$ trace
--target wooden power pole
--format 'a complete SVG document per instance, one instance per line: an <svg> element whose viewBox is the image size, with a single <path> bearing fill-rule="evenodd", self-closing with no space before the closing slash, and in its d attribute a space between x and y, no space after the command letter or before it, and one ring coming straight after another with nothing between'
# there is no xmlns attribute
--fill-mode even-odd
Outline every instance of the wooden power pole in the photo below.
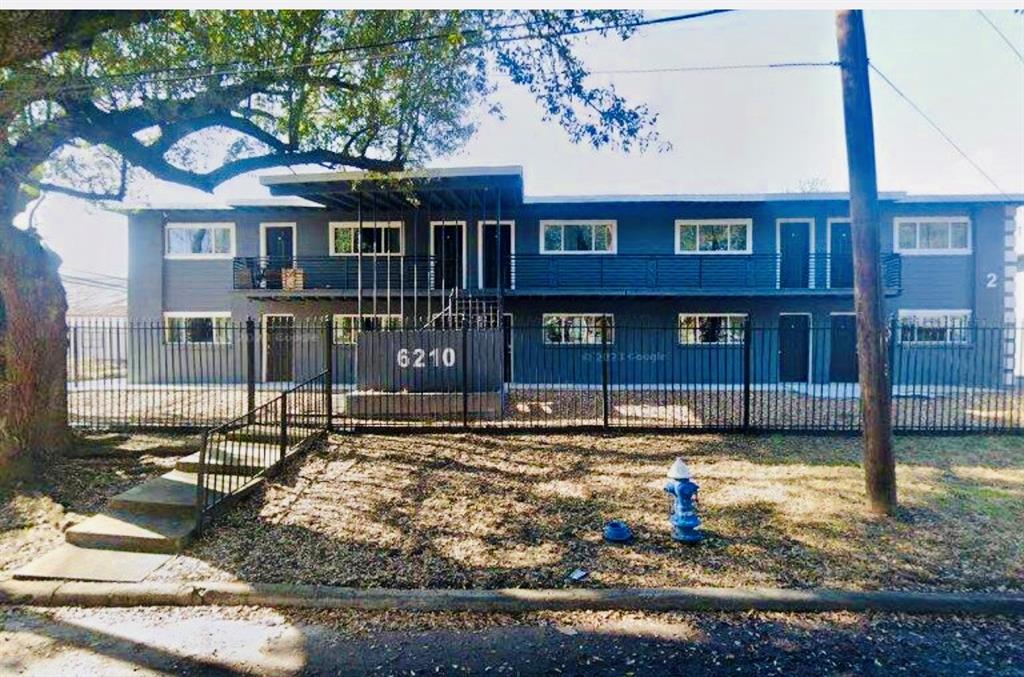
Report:
<svg viewBox="0 0 1024 677"><path fill-rule="evenodd" d="M872 114L865 32L862 12L858 10L841 10L836 13L837 36L842 85L850 194L850 211L853 249L854 281L859 377L863 413L865 478L869 507L877 513L892 515L897 505L894 452L892 445L890 377L887 356L881 269L878 198Z"/></svg>

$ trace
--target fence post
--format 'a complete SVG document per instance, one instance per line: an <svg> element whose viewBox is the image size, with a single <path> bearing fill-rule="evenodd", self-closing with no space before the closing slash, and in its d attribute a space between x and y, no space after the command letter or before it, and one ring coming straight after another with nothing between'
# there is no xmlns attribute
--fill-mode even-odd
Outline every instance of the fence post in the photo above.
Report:
<svg viewBox="0 0 1024 677"><path fill-rule="evenodd" d="M280 460L283 464L287 453L288 443L288 396L287 391L282 391L280 398L281 402L280 428L279 432L280 438Z"/></svg>
<svg viewBox="0 0 1024 677"><path fill-rule="evenodd" d="M609 375L610 365L608 349L608 333L606 328L603 324L601 329L602 349L602 404L603 426L605 429L609 428L609 411L610 407L609 386Z"/></svg>
<svg viewBox="0 0 1024 677"><path fill-rule="evenodd" d="M255 392L256 385L255 330L255 323L251 317L246 320L245 328L246 336L245 344L246 356L247 400L248 424L254 424L254 413L256 397Z"/></svg>
<svg viewBox="0 0 1024 677"><path fill-rule="evenodd" d="M900 329L898 319L894 316L890 321L888 341L888 359L890 372L889 375L889 398L891 403L893 394L896 377L896 348L899 338L899 333Z"/></svg>
<svg viewBox="0 0 1024 677"><path fill-rule="evenodd" d="M201 445L199 455L199 466L197 475L196 492L196 529L197 533L201 533L203 525L203 514L205 510L206 497L205 484L206 479L205 474L205 469L207 454L207 448L209 440L209 435L208 431L203 431Z"/></svg>
<svg viewBox="0 0 1024 677"><path fill-rule="evenodd" d="M333 366L334 352L333 327L332 316L328 315L325 320L324 335L324 353L325 357L324 372L324 390L326 423L325 428L328 433L333 432Z"/></svg>
<svg viewBox="0 0 1024 677"><path fill-rule="evenodd" d="M743 372L743 409L742 430L747 431L751 430L750 421L751 397L752 367L752 329L749 316L744 323L743 338L743 353L744 357Z"/></svg>
<svg viewBox="0 0 1024 677"><path fill-rule="evenodd" d="M468 324L467 319L463 316L462 325L462 407L463 428L468 430L469 426L468 405L469 396L468 391Z"/></svg>

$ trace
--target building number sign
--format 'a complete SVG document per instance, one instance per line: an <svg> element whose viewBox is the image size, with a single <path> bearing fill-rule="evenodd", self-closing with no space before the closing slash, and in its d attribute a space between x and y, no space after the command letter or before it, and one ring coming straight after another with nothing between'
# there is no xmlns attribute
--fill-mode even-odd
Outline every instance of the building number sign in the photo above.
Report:
<svg viewBox="0 0 1024 677"><path fill-rule="evenodd" d="M450 368L455 366L456 360L455 348L450 347L436 348L428 350L417 348L412 349L404 348L398 350L396 355L399 368L404 369L420 369L428 367L441 368Z"/></svg>

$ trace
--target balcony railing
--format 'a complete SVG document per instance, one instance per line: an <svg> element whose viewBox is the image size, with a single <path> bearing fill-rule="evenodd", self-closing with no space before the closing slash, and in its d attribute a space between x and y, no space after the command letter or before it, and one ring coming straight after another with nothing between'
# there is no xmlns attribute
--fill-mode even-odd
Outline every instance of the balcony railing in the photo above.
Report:
<svg viewBox="0 0 1024 677"><path fill-rule="evenodd" d="M817 254L796 258L781 254L725 255L646 255L642 254L564 255L515 254L509 257L505 289L517 293L572 292L645 293L701 292L798 293L833 290L845 291L853 288L853 269L850 255ZM479 276L475 266L467 274L460 259L425 256L367 255L362 257L350 256L337 257L323 256L285 258L243 257L234 259L233 278L235 290L317 290L407 292L451 289L465 286L476 289L481 278L490 287L498 277L490 270ZM885 291L899 292L902 282L901 257L896 254L884 254L881 263Z"/></svg>

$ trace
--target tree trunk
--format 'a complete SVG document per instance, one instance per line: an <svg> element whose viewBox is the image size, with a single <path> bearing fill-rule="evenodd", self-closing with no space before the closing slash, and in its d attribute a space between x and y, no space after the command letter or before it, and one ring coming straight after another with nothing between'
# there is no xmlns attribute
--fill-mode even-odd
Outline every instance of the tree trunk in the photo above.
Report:
<svg viewBox="0 0 1024 677"><path fill-rule="evenodd" d="M44 246L35 232L19 230L13 226L16 203L16 188L7 184L0 187L0 305L2 312L0 327L0 484L31 475L48 458L66 451L72 438L67 423L66 370L66 297L58 274L59 258Z"/></svg>

